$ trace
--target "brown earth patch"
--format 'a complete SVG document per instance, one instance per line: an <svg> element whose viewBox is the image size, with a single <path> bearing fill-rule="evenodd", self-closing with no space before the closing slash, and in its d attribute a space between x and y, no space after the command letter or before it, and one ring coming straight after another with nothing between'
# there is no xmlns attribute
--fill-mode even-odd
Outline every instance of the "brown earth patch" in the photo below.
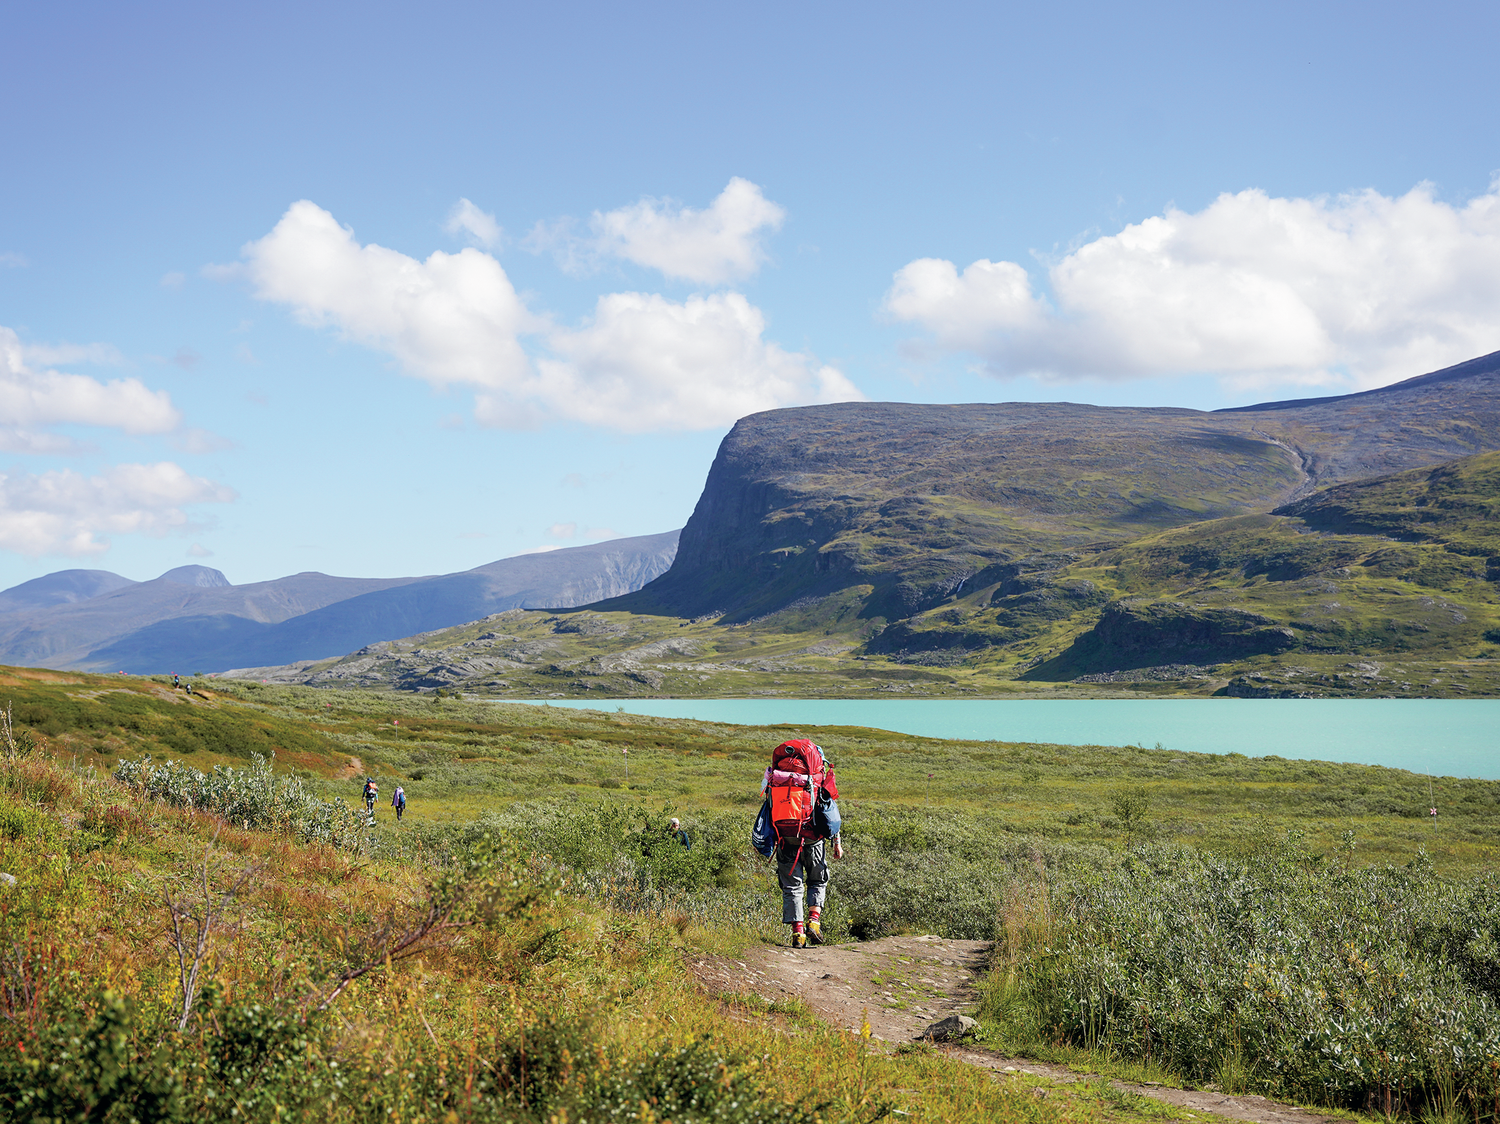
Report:
<svg viewBox="0 0 1500 1124"><path fill-rule="evenodd" d="M70 684L88 682L84 679L44 669L34 669L8 668L0 676L0 686L18 686L30 682L38 682Z"/></svg>

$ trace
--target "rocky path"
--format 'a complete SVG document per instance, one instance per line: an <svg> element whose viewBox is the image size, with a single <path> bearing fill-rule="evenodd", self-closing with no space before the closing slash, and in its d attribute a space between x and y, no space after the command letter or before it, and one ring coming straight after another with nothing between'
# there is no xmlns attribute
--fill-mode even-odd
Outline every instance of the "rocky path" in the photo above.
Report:
<svg viewBox="0 0 1500 1124"><path fill-rule="evenodd" d="M872 941L795 950L788 947L763 946L752 950L742 959L701 957L688 964L704 989L714 995L758 996L769 1004L797 997L824 1022L857 1032L867 1017L873 1037L892 1046L920 1039L932 1024L946 1017L972 1011L978 999L976 983L985 966L989 942L942 939L934 936L898 936ZM1261 1124L1334 1124L1337 1118L1259 1097L1113 1081L1114 1088L1174 1105L1184 1111ZM1100 1080L1100 1076L1032 1060L1007 1057L966 1043L944 1047L965 1063L1004 1073L1024 1073L1060 1084Z"/></svg>

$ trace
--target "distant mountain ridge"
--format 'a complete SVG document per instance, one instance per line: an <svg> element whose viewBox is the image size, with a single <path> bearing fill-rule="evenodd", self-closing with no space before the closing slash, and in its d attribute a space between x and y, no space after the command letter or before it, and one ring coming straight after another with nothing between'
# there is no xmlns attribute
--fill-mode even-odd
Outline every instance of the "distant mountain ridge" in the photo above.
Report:
<svg viewBox="0 0 1500 1124"><path fill-rule="evenodd" d="M444 575L382 579L342 578L311 572L244 586L232 586L220 571L200 566L179 567L149 582L136 582L104 571L64 570L0 592L0 664L100 671L221 671L233 667L333 656L370 643L454 625L515 607L567 607L628 592L664 572L675 553L677 531L503 559L463 572Z"/></svg>
<svg viewBox="0 0 1500 1124"><path fill-rule="evenodd" d="M25 582L0 592L0 614L20 612L86 600L136 583L113 572L96 570L70 569L56 572Z"/></svg>

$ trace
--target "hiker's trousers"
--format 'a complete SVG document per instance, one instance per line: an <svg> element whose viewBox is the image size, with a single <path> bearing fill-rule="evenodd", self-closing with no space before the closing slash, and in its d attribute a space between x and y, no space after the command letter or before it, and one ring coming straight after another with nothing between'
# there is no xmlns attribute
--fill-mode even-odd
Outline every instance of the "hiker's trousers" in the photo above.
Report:
<svg viewBox="0 0 1500 1124"><path fill-rule="evenodd" d="M829 870L826 860L826 843L823 839L804 843L799 856L794 843L783 856L782 848L778 847L777 858L777 871L778 881L783 893L783 923L792 924L804 921L804 888L806 893L806 908L822 910L826 897L829 879Z"/></svg>

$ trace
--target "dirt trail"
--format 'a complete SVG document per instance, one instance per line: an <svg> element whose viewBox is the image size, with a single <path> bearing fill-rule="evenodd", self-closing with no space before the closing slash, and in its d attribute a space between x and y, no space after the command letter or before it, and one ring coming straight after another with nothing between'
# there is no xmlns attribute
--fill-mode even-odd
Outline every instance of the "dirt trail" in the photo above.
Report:
<svg viewBox="0 0 1500 1124"><path fill-rule="evenodd" d="M989 942L942 939L934 936L898 936L873 941L799 949L765 946L751 950L744 959L700 958L689 965L705 990L714 995L757 995L770 1003L795 995L826 1023L857 1032L867 1016L873 1037L893 1045L918 1040L929 1025L947 1016L972 1011L978 999L976 982L985 965ZM1195 1112L1259 1124L1332 1124L1339 1119L1259 1097L1111 1081L1114 1088L1162 1101ZM966 1063L1004 1073L1026 1073L1060 1083L1100 1079L1098 1074L1084 1074L1056 1065L1005 1056L965 1043L944 1048Z"/></svg>

